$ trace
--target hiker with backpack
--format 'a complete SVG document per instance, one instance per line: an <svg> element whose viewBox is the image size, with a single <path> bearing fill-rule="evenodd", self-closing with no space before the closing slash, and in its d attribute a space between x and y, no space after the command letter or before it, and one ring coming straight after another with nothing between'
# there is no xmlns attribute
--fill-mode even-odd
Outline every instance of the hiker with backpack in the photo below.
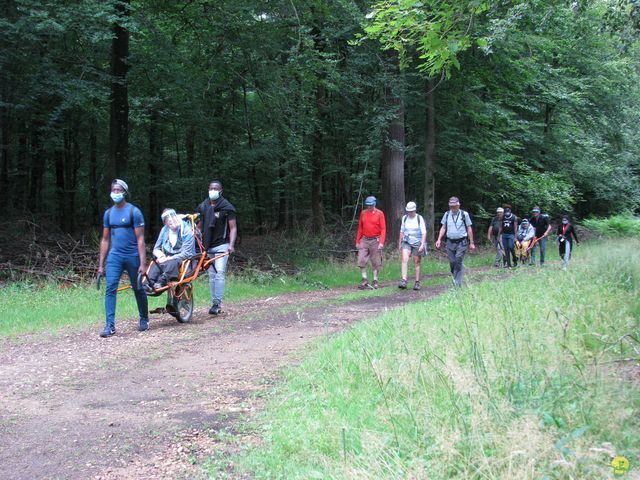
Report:
<svg viewBox="0 0 640 480"><path fill-rule="evenodd" d="M446 234L446 248L454 285L458 287L462 286L464 267L464 258L467 248L475 252L475 246L473 238L472 223L469 214L465 211L460 209L460 200L455 196L450 198L448 203L449 209L443 216L439 233L438 238L435 244L436 248L440 248L442 240Z"/></svg>
<svg viewBox="0 0 640 480"><path fill-rule="evenodd" d="M358 250L357 264L360 269L362 280L357 288L362 290L370 288L376 289L379 287L378 274L382 264L382 251L386 237L386 220L383 212L376 208L377 200L374 196L368 196L365 200L365 208L360 215L355 245ZM367 275L367 263L371 262L373 273L373 284L369 283Z"/></svg>
<svg viewBox="0 0 640 480"><path fill-rule="evenodd" d="M496 216L492 220L488 228L487 233L487 238L489 242L493 243L494 247L496 250L495 267L498 268L502 265L503 261L504 253L502 244L500 240L499 234L500 228L504 214L504 210L502 207L498 207L496 211Z"/></svg>
<svg viewBox="0 0 640 480"><path fill-rule="evenodd" d="M531 250L531 262L534 266L536 262L536 250L540 250L540 265L543 266L545 259L547 238L553 229L548 215L541 212L540 206L534 206L532 210L532 215L530 219L530 223L535 229L535 241L532 249Z"/></svg>
<svg viewBox="0 0 640 480"><path fill-rule="evenodd" d="M139 331L144 331L148 329L148 307L147 296L137 281L138 275L144 273L146 266L146 250L144 238L144 218L142 212L127 200L129 193L128 185L123 180L115 179L111 184L111 200L115 204L104 212L103 219L103 228L100 246L99 261L97 272L99 276L106 275L105 306L106 323L104 330L99 334L103 338L110 337L116 333L115 324L116 296L120 278L125 269L128 273L131 285L134 292L139 314Z"/></svg>
<svg viewBox="0 0 640 480"><path fill-rule="evenodd" d="M574 226L570 222L569 216L565 214L562 217L561 223L557 229L557 238L559 246L559 253L563 263L563 270L567 270L573 249L574 246L572 236L576 243L576 244L580 244L576 234Z"/></svg>
<svg viewBox="0 0 640 480"><path fill-rule="evenodd" d="M171 280L179 278L182 263L195 255L195 238L190 223L185 222L179 217L174 209L168 208L163 210L161 217L164 225L153 248L154 261L149 269L144 287L147 293L163 287Z"/></svg>
<svg viewBox="0 0 640 480"><path fill-rule="evenodd" d="M407 289L408 260L411 255L414 260L415 281L413 290L420 290L421 286L420 281L420 266L422 257L426 256L427 248L426 238L427 234L427 228L425 220L421 215L417 213L417 206L415 202L408 202L405 209L407 213L402 218L399 238L398 242L401 255L401 280L398 286L401 289Z"/></svg>
<svg viewBox="0 0 640 480"><path fill-rule="evenodd" d="M504 263L505 268L512 268L512 258L513 260L513 266L517 266L517 260L515 250L515 241L516 233L518 230L518 219L516 215L512 213L511 205L506 204L503 205L504 213L499 233L503 248L504 254Z"/></svg>

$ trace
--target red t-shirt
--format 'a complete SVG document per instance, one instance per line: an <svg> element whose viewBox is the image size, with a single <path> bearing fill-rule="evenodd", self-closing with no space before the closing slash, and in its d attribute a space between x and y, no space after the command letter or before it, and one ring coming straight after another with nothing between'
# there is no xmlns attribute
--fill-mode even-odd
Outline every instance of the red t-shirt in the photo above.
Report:
<svg viewBox="0 0 640 480"><path fill-rule="evenodd" d="M362 237L379 237L379 243L384 245L386 237L386 223L384 213L380 210L374 207L374 211L370 211L367 209L363 210L360 215L356 239L356 244L359 244Z"/></svg>

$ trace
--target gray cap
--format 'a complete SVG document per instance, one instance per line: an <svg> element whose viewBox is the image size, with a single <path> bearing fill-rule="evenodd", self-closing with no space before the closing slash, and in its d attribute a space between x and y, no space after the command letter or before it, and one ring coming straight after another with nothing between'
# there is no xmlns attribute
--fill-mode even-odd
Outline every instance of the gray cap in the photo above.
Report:
<svg viewBox="0 0 640 480"><path fill-rule="evenodd" d="M120 179L115 179L114 181L113 179L112 185L115 184L119 185L120 187L124 189L124 190L127 195L129 194L129 190L128 186L126 182Z"/></svg>
<svg viewBox="0 0 640 480"><path fill-rule="evenodd" d="M376 197L372 196L368 196L365 200L365 205L374 205L378 202L377 201Z"/></svg>

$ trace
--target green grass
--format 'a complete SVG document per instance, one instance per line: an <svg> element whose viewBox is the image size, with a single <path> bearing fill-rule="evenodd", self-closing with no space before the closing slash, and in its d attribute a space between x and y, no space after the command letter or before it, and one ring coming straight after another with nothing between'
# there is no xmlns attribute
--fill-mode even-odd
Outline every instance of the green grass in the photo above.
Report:
<svg viewBox="0 0 640 480"><path fill-rule="evenodd" d="M104 281L100 292L92 285L64 285L53 283L38 284L25 282L6 285L0 289L0 338L46 330L54 332L70 325L86 325L93 324L99 327L104 320ZM353 263L323 262L314 262L305 265L297 275L289 276L279 273L265 273L252 270L243 275L228 274L225 302L236 302L249 299L274 296L294 292L354 285L358 284L360 277L358 270ZM137 309L133 293L129 290L118 294L116 317L117 322L127 319L137 319ZM209 305L208 277L205 273L195 283L195 308ZM380 277L382 281L398 279L400 266L396 257L385 263ZM429 259L423 262L423 274L447 270L447 263ZM166 296L149 297L149 309L166 304ZM488 257L480 255L469 256L468 264L489 262Z"/></svg>
<svg viewBox="0 0 640 480"><path fill-rule="evenodd" d="M622 214L606 218L593 218L584 220L582 223L586 228L599 234L608 237L631 236L640 237L640 217L634 216L630 213L624 213Z"/></svg>
<svg viewBox="0 0 640 480"><path fill-rule="evenodd" d="M640 457L640 396L638 383L623 378L624 369L637 368L640 348L640 241L624 240L579 249L568 272L562 272L554 261L544 269L522 269L505 280L481 282L446 294L431 301L405 307L360 324L328 341L316 341L301 365L286 371L286 381L270 394L265 410L254 427L263 445L246 449L232 460L238 473L263 478L301 479L318 478L404 479L408 478L511 479L515 478L582 479L611 478L611 454L625 455L633 468L625 478L636 478ZM208 469L212 477L224 478L224 471Z"/></svg>

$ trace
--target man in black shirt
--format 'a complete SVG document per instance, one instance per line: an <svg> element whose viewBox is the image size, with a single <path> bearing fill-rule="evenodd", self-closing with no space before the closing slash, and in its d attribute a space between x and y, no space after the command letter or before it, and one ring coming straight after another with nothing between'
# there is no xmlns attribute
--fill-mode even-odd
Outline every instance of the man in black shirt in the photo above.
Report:
<svg viewBox="0 0 640 480"><path fill-rule="evenodd" d="M209 197L202 202L197 208L200 218L198 225L202 233L203 246L209 258L226 253L232 254L237 236L236 209L229 201L222 197L222 184L218 179L209 183ZM220 314L225 285L225 274L228 256L223 256L215 261L208 271L212 305L208 313L215 315Z"/></svg>
<svg viewBox="0 0 640 480"><path fill-rule="evenodd" d="M534 206L532 210L532 215L529 223L535 228L535 243L531 253L531 261L533 265L535 265L536 257L536 249L540 249L540 265L544 264L545 259L547 236L551 232L552 228L548 215L541 213L541 210L539 206Z"/></svg>

